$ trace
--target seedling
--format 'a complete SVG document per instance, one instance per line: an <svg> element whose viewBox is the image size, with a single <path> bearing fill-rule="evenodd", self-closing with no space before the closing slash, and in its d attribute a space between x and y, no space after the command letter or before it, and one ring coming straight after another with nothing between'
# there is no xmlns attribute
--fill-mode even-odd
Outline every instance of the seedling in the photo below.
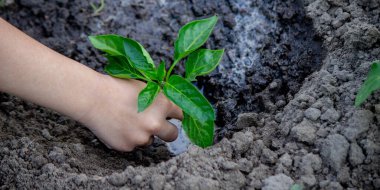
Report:
<svg viewBox="0 0 380 190"><path fill-rule="evenodd" d="M105 5L105 0L100 0L100 4L98 8L94 3L90 3L90 5L93 10L92 16L98 16L103 9L104 9Z"/></svg>
<svg viewBox="0 0 380 190"><path fill-rule="evenodd" d="M196 20L188 23L180 29L179 33L174 45L174 61L167 72L164 60L162 61L157 68L149 54L140 43L128 38L112 34L108 35L88 36L94 47L104 52L108 62L105 68L105 72L114 77L126 79L135 79L148 82L146 86L139 94L138 99L138 112L143 112L155 99L158 93L162 91L165 96L182 109L184 117L182 125L189 139L195 144L201 147L207 147L213 144L215 114L211 105L198 89L191 82L196 81L196 77L208 74L217 67L223 56L224 50L199 49L209 37L218 19L216 15L212 17L200 20ZM185 64L185 77L177 75L172 75L173 68L182 60L187 57Z"/></svg>
<svg viewBox="0 0 380 190"><path fill-rule="evenodd" d="M379 61L374 61L371 66L371 68L368 74L368 76L364 83L358 92L356 96L355 102L355 106L358 107L367 99L370 94L379 89L380 89L380 61L378 60Z"/></svg>

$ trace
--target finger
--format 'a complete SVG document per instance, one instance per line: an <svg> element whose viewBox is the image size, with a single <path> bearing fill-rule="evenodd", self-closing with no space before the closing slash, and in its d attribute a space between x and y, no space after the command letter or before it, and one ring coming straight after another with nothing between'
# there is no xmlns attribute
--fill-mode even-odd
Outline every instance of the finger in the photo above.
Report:
<svg viewBox="0 0 380 190"><path fill-rule="evenodd" d="M154 136L151 136L149 140L145 146L149 146L153 143L154 139Z"/></svg>
<svg viewBox="0 0 380 190"><path fill-rule="evenodd" d="M164 122L162 125L163 125L160 130L155 135L161 139L167 142L170 142L176 140L178 136L178 131L177 127L170 123L171 122L165 121Z"/></svg>
<svg viewBox="0 0 380 190"><path fill-rule="evenodd" d="M170 111L169 109L168 116L169 118L173 118L181 120L183 119L183 113L181 109L176 105L173 102L173 106L172 106Z"/></svg>
<svg viewBox="0 0 380 190"><path fill-rule="evenodd" d="M153 143L154 139L154 136L151 136L148 141L149 142L147 142L143 144L138 146L138 147L145 148L149 146Z"/></svg>

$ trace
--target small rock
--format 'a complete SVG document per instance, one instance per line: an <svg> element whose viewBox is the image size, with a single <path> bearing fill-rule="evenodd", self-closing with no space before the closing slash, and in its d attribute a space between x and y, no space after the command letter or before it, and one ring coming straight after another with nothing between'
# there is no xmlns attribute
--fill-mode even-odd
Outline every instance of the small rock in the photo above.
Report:
<svg viewBox="0 0 380 190"><path fill-rule="evenodd" d="M49 158L59 163L63 163L66 159L66 155L65 157L64 153L63 149L59 148L61 147L54 147L53 150L50 151L48 157L49 155Z"/></svg>
<svg viewBox="0 0 380 190"><path fill-rule="evenodd" d="M267 176L269 171L269 167L263 164L258 165L260 166L254 168L250 174L247 176L252 179L253 179L253 178L258 180L262 180Z"/></svg>
<svg viewBox="0 0 380 190"><path fill-rule="evenodd" d="M313 186L315 185L317 181L315 176L311 174L306 175L301 176L301 178L300 178L302 182L308 186Z"/></svg>
<svg viewBox="0 0 380 190"><path fill-rule="evenodd" d="M345 1L343 0L326 0L331 4L337 6L343 6L345 3Z"/></svg>
<svg viewBox="0 0 380 190"><path fill-rule="evenodd" d="M271 150L267 148L265 148L262 150L262 154L261 159L264 163L271 164L272 164L276 163L277 159L277 154Z"/></svg>
<svg viewBox="0 0 380 190"><path fill-rule="evenodd" d="M328 121L332 123L334 123L339 120L340 116L339 112L338 112L334 109L332 108L327 109L323 114L322 113L321 120L323 120Z"/></svg>
<svg viewBox="0 0 380 190"><path fill-rule="evenodd" d="M348 127L344 129L343 130L342 134L349 140L352 141L356 140L358 137L359 136L364 133L369 129L370 125L371 122L372 124L373 118L373 114L371 111L365 110L358 110L353 113L352 117L350 117L347 123Z"/></svg>
<svg viewBox="0 0 380 190"><path fill-rule="evenodd" d="M349 173L350 171L348 167L346 166L345 166L341 168L338 173L337 178L340 183L347 184L345 183L349 182L350 178L350 173Z"/></svg>
<svg viewBox="0 0 380 190"><path fill-rule="evenodd" d="M54 138L52 137L47 129L44 129L40 132L42 132L42 136L48 140L50 140Z"/></svg>
<svg viewBox="0 0 380 190"><path fill-rule="evenodd" d="M352 166L356 166L357 165L362 164L365 158L365 155L364 155L362 150L360 146L355 142L353 143L351 143L349 153L349 161Z"/></svg>
<svg viewBox="0 0 380 190"><path fill-rule="evenodd" d="M39 156L35 156L31 158L31 162L33 166L33 167L38 168L39 168L48 163L48 160L44 157L41 155L37 155Z"/></svg>
<svg viewBox="0 0 380 190"><path fill-rule="evenodd" d="M162 190L164 186L165 182L165 177L163 175L155 174L152 177L151 181L151 185L150 185L153 190Z"/></svg>
<svg viewBox="0 0 380 190"><path fill-rule="evenodd" d="M135 184L139 184L143 181L143 177L140 175L136 175L133 180L134 185Z"/></svg>
<svg viewBox="0 0 380 190"><path fill-rule="evenodd" d="M196 176L190 175L192 176L185 176L182 180L177 182L176 185L175 189L187 189L206 190L213 190L220 189L219 184L219 182L215 180L206 178L200 176ZM155 188L156 186L152 183L151 187L155 190L158 190L163 188L165 186L158 184L162 188Z"/></svg>
<svg viewBox="0 0 380 190"><path fill-rule="evenodd" d="M88 179L86 175L84 174L80 174L76 176L73 178L74 183L79 186L80 185L81 185L87 182Z"/></svg>
<svg viewBox="0 0 380 190"><path fill-rule="evenodd" d="M316 130L312 123L308 120L305 119L300 123L291 129L291 136L301 142L305 142L310 144L314 143Z"/></svg>
<svg viewBox="0 0 380 190"><path fill-rule="evenodd" d="M252 171L253 165L252 161L247 159L248 158L243 158L238 161L239 166L239 170L243 172L250 173L248 172Z"/></svg>
<svg viewBox="0 0 380 190"><path fill-rule="evenodd" d="M341 183L335 182L330 182L326 187L325 189L328 190L343 190L343 187L339 184Z"/></svg>
<svg viewBox="0 0 380 190"><path fill-rule="evenodd" d="M82 153L85 151L85 148L83 144L77 143L72 145L72 149L77 152Z"/></svg>
<svg viewBox="0 0 380 190"><path fill-rule="evenodd" d="M343 165L346 159L348 153L349 145L348 141L341 135L337 134L332 134L334 135L329 135L322 143L320 149L321 155L324 161L336 171L340 171L339 170Z"/></svg>
<svg viewBox="0 0 380 190"><path fill-rule="evenodd" d="M291 156L287 153L286 153L282 155L279 160L281 164L282 164L287 167L290 167L291 166L293 161L292 160Z"/></svg>
<svg viewBox="0 0 380 190"><path fill-rule="evenodd" d="M253 141L253 136L252 132L246 132L244 133L242 132L238 132L234 134L232 139L231 140L231 144L236 153L243 153L247 151L250 147Z"/></svg>
<svg viewBox="0 0 380 190"><path fill-rule="evenodd" d="M263 181L263 185L262 190L289 190L294 182L293 179L284 174L281 173L274 176L271 176L267 178Z"/></svg>
<svg viewBox="0 0 380 190"><path fill-rule="evenodd" d="M230 161L226 161L222 163L222 168L226 170L234 170L239 168L239 165L237 163Z"/></svg>
<svg viewBox="0 0 380 190"><path fill-rule="evenodd" d="M258 114L256 113L250 112L252 113L243 113L238 115L237 124L237 128L241 129L254 126L257 126L258 118Z"/></svg>
<svg viewBox="0 0 380 190"><path fill-rule="evenodd" d="M225 184L224 188L227 189L242 189L242 188L246 183L246 178L241 172L237 170L233 170L233 171L223 173L223 179L225 180ZM211 189L209 188L199 188L202 189ZM205 187L207 187L206 185Z"/></svg>
<svg viewBox="0 0 380 190"><path fill-rule="evenodd" d="M318 109L311 107L312 108L308 108L307 111L306 109L304 113L305 117L311 120L316 121L321 115L321 111Z"/></svg>
<svg viewBox="0 0 380 190"><path fill-rule="evenodd" d="M379 144L372 141L368 139L365 139L360 142L361 147L363 147L363 149L364 149L367 156L373 155L377 153L378 155L380 152L380 146Z"/></svg>
<svg viewBox="0 0 380 190"><path fill-rule="evenodd" d="M375 107L375 110L376 114L380 114L380 104L377 104L373 107Z"/></svg>
<svg viewBox="0 0 380 190"><path fill-rule="evenodd" d="M329 130L327 129L328 128L320 127L316 133L316 135L318 135L320 137L325 137L329 134Z"/></svg>
<svg viewBox="0 0 380 190"><path fill-rule="evenodd" d="M376 189L380 189L380 178L376 178L373 182L373 184L375 188Z"/></svg>
<svg viewBox="0 0 380 190"><path fill-rule="evenodd" d="M322 167L322 162L321 158L318 155L310 153L302 157L302 161L301 162L300 167L304 175L305 174L313 174L314 171L317 171L321 169Z"/></svg>
<svg viewBox="0 0 380 190"><path fill-rule="evenodd" d="M49 163L45 164L41 169L42 173L50 174L53 173L57 168L53 165L55 164Z"/></svg>
<svg viewBox="0 0 380 190"><path fill-rule="evenodd" d="M126 184L127 180L128 180L126 175L123 173L112 173L107 179L109 183L115 186L119 186L118 187L125 185L123 184Z"/></svg>

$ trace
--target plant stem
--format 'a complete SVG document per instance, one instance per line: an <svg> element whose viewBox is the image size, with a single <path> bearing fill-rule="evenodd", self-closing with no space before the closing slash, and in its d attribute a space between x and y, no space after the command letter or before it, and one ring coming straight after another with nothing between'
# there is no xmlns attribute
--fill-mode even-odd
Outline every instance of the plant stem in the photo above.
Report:
<svg viewBox="0 0 380 190"><path fill-rule="evenodd" d="M91 6L93 10L93 12L92 16L96 16L99 15L99 14L103 9L105 6L105 0L100 0L100 5L99 7L95 7L97 6L93 3L90 3Z"/></svg>
<svg viewBox="0 0 380 190"><path fill-rule="evenodd" d="M175 60L169 69L166 75L166 80L164 81L168 81L170 75L173 69L180 60L178 59L176 60Z"/></svg>

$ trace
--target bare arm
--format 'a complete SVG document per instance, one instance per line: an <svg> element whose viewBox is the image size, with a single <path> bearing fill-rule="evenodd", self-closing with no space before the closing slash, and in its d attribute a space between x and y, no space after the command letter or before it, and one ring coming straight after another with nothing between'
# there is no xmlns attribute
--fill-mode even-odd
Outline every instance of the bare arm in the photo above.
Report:
<svg viewBox="0 0 380 190"><path fill-rule="evenodd" d="M109 77L96 72L89 68L50 49L34 40L0 18L0 91L10 93L43 106L48 107L73 118L83 123L90 129L109 147L123 151L129 151L137 146L151 143L152 135L156 135L164 140L171 141L177 137L177 129L166 121L167 117L182 119L181 110L168 100L161 94L150 108L141 113L137 114L137 94L146 84L135 80L122 80Z"/></svg>

